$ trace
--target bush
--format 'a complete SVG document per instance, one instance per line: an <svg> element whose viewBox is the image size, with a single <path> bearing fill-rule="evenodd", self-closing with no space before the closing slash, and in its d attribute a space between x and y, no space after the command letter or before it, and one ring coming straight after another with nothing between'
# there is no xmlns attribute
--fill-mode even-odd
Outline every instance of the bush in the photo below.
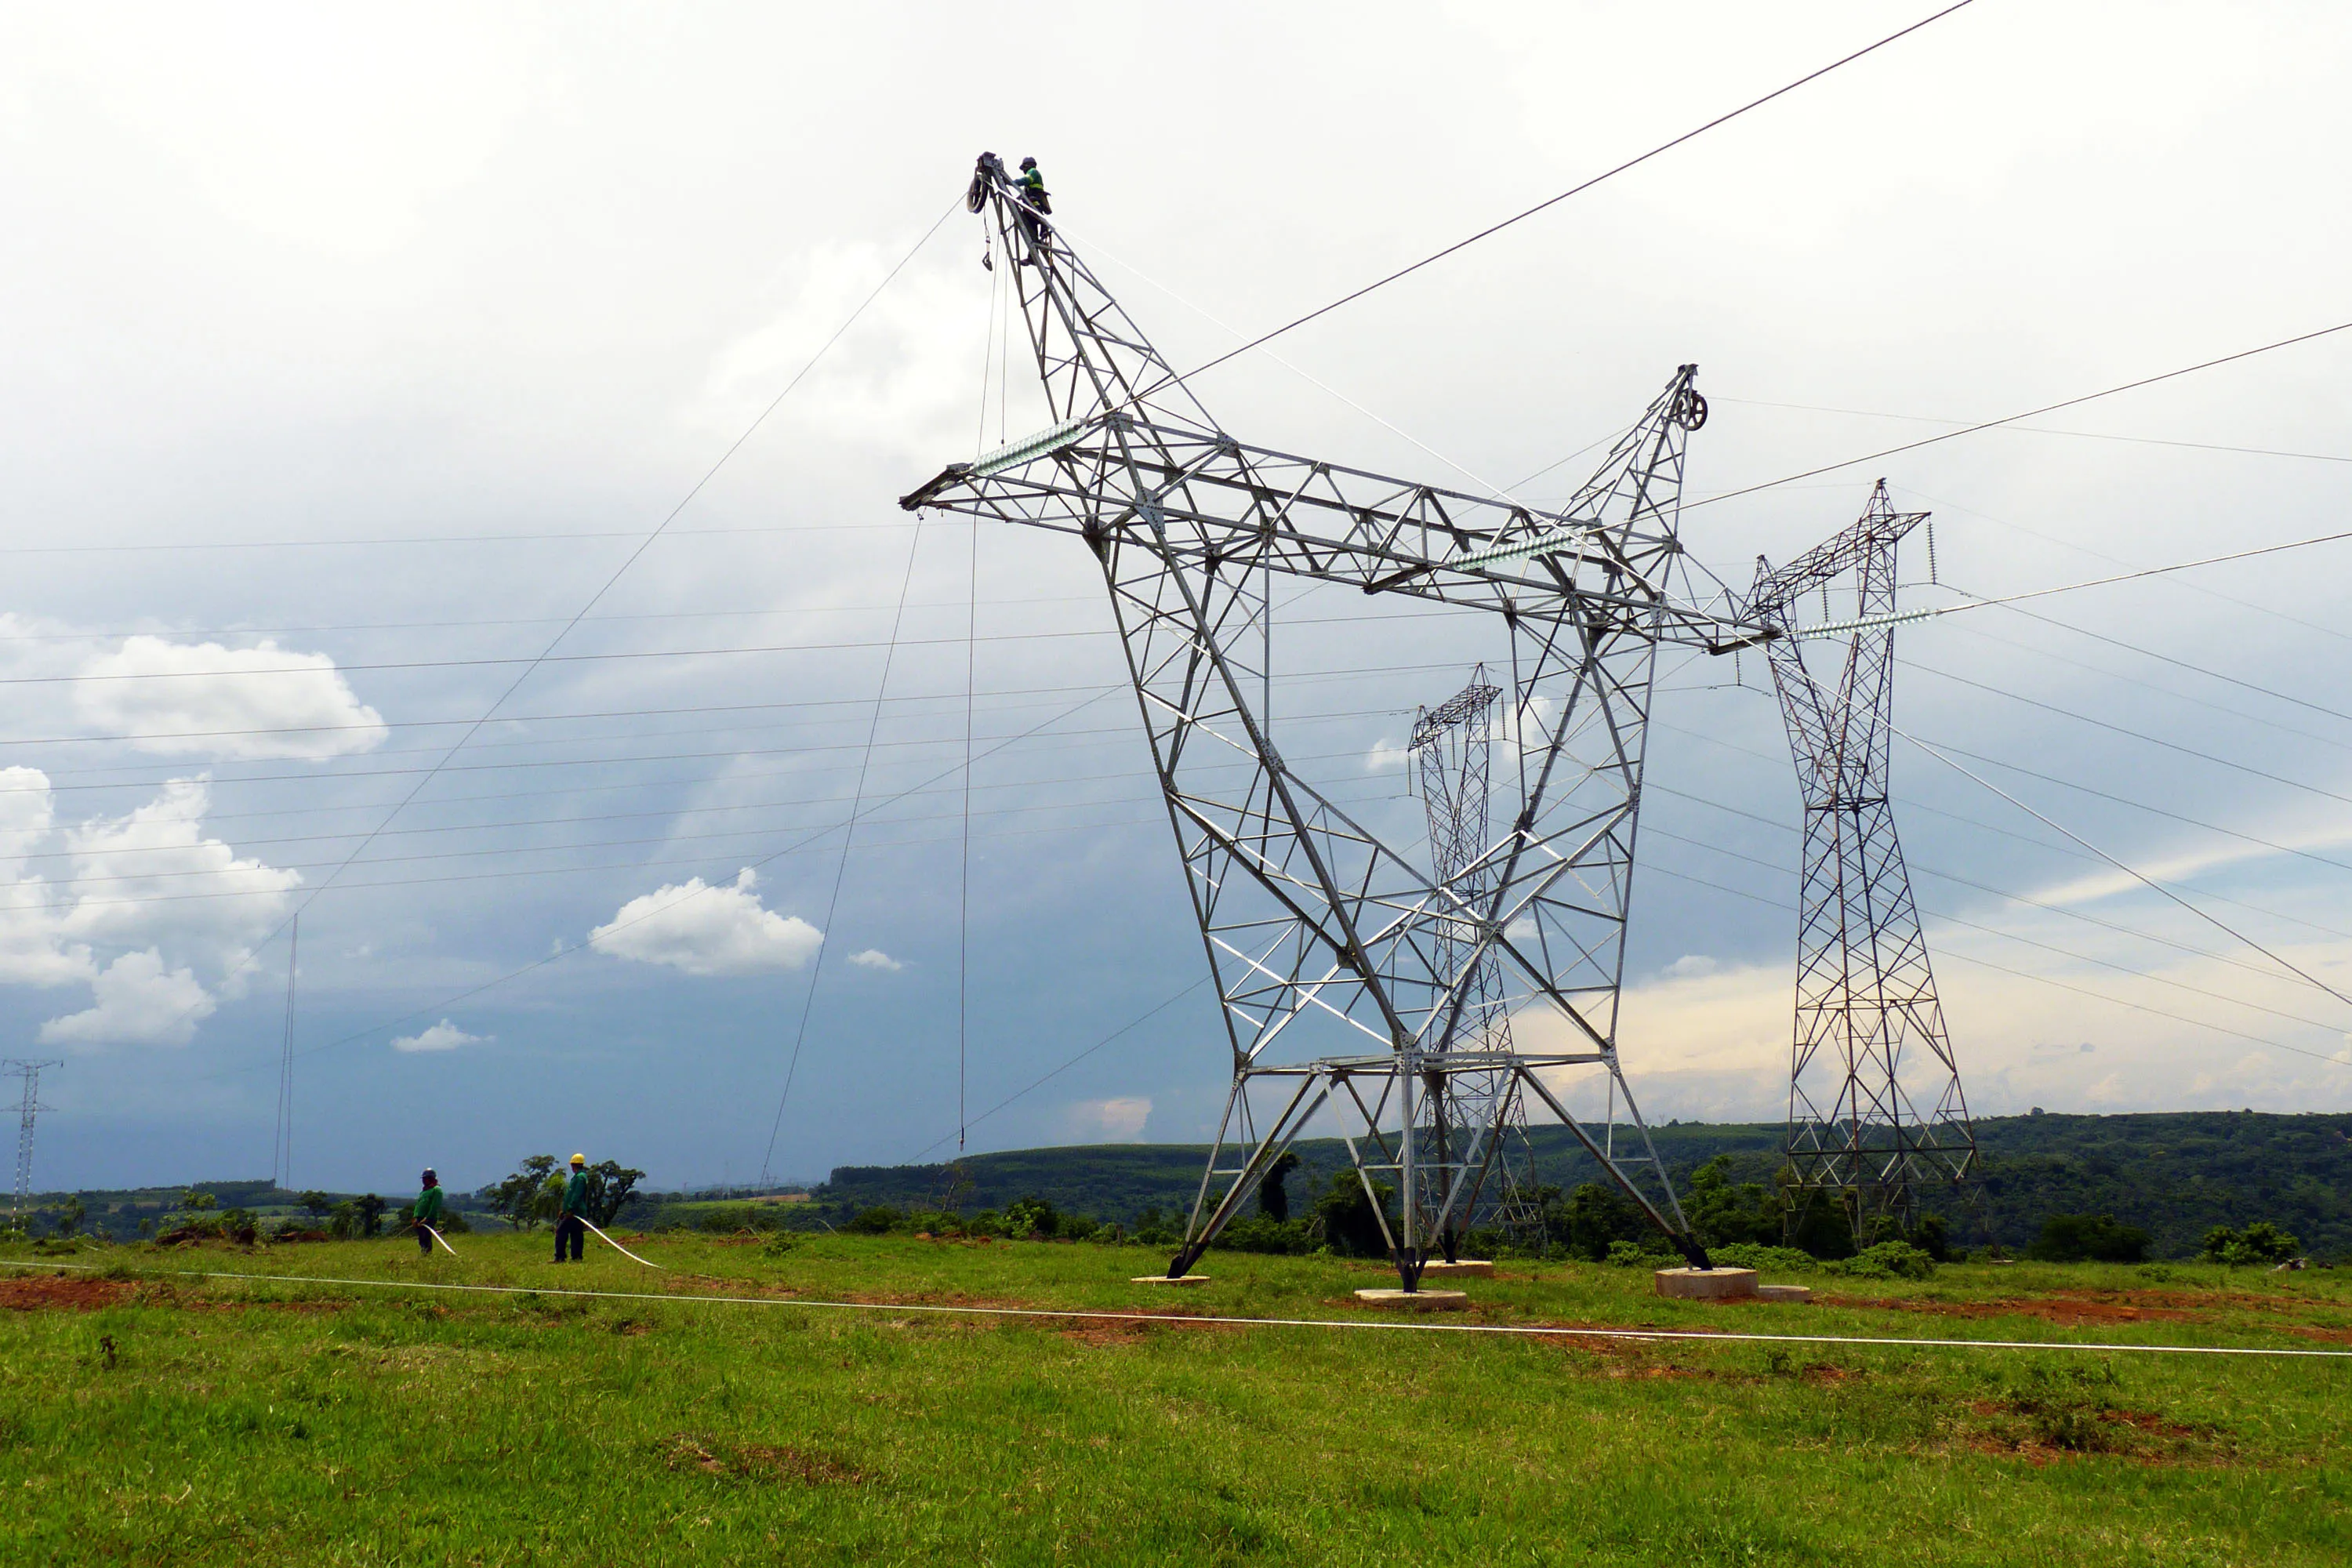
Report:
<svg viewBox="0 0 2352 1568"><path fill-rule="evenodd" d="M904 1222L905 1216L902 1211L892 1205L877 1205L865 1209L840 1226L845 1233L876 1236L887 1234Z"/></svg>
<svg viewBox="0 0 2352 1568"><path fill-rule="evenodd" d="M2045 1219L2036 1241L2027 1249L2027 1257L2038 1261L2075 1262L2089 1260L2134 1263L2145 1261L2151 1237L2145 1230L2117 1223L2111 1216L2053 1215Z"/></svg>
<svg viewBox="0 0 2352 1568"><path fill-rule="evenodd" d="M2301 1253L2300 1240L2267 1221L2256 1221L2241 1232L2223 1226L2209 1232L2203 1242L2203 1260L2234 1266L2282 1263L2296 1257Z"/></svg>
<svg viewBox="0 0 2352 1568"><path fill-rule="evenodd" d="M1381 1206L1377 1211L1356 1170L1349 1168L1334 1173L1327 1191L1316 1201L1314 1216L1326 1246L1339 1255L1366 1258L1387 1258L1390 1249L1381 1222L1381 1212L1389 1210L1394 1193L1384 1183L1375 1187Z"/></svg>
<svg viewBox="0 0 2352 1568"><path fill-rule="evenodd" d="M1932 1277L1936 1267L1934 1260L1922 1249L1904 1241L1883 1241L1844 1260L1821 1263L1822 1271L1858 1278L1925 1279Z"/></svg>
<svg viewBox="0 0 2352 1568"><path fill-rule="evenodd" d="M1659 1262L1657 1256L1645 1251L1638 1244L1625 1240L1616 1240L1609 1244L1603 1256L1600 1260L1611 1266L1627 1268L1654 1267Z"/></svg>

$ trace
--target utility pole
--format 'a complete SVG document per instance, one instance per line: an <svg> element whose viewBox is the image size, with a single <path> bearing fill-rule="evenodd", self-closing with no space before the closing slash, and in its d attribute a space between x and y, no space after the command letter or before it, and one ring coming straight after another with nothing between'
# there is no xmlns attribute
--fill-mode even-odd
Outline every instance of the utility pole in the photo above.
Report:
<svg viewBox="0 0 2352 1568"><path fill-rule="evenodd" d="M1687 439L1707 418L1693 365L1681 365L1559 510L1422 484L1244 443L1227 433L993 153L981 156L966 197L1006 260L1048 409L1048 427L926 480L900 504L1064 532L1082 540L1101 568L1218 994L1233 1084L1171 1277L1182 1277L1327 1105L1349 1133L1349 1149L1406 1292L1462 1217L1496 1135L1495 1095L1466 1126L1433 1124L1430 1107L1467 1104L1428 1089L1459 1075L1504 1076L1559 1118L1600 1168L1699 1268L1707 1264L1620 1070L1617 1019L1648 714L1662 644L1727 652L1754 631L1700 608L1676 526ZM1480 614L1502 647L1516 763L1473 888L1391 844L1280 752L1267 725L1276 574ZM1486 953L1494 954L1515 1016L1543 1016L1545 1049L1465 1050L1447 1042ZM1595 1092L1573 1113L1553 1085L1573 1076ZM1376 1194L1394 1183L1400 1224L1392 1228Z"/></svg>
<svg viewBox="0 0 2352 1568"><path fill-rule="evenodd" d="M40 1107L37 1100L38 1076L45 1068L62 1068L62 1060L0 1059L0 1076L17 1076L23 1080L18 1145L12 1215L21 1222L31 1191L31 1184L36 1118Z"/></svg>
<svg viewBox="0 0 2352 1568"><path fill-rule="evenodd" d="M1803 812L1796 1008L1785 1152L1801 1205L1824 1195L1843 1207L1860 1246L1882 1217L1908 1233L1916 1223L1916 1187L1930 1184L1960 1188L1976 1174L1978 1150L1891 808L1889 774L1897 542L1927 515L1895 512L1882 479L1858 522L1777 571L1760 557L1748 614L1772 632L1766 649L1796 760ZM1846 638L1843 658L1818 675L1806 665L1803 643ZM1819 594L1826 625L1808 629L1792 620L1794 606ZM1853 622L1832 622L1832 592L1853 595Z"/></svg>

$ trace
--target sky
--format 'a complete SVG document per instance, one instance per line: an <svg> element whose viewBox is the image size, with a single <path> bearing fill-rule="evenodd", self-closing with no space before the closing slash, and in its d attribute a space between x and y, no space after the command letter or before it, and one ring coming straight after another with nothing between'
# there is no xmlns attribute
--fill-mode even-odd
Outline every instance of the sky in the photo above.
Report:
<svg viewBox="0 0 2352 1568"><path fill-rule="evenodd" d="M1065 234L1174 363L1192 365L1860 47L1935 7L1852 3L1769 7L1382 5L682 7L9 7L0 65L0 458L8 477L0 643L0 1055L43 1058L37 1187L268 1175L290 1026L295 1184L394 1191L425 1163L470 1189L541 1151L623 1160L665 1188L779 1177L1044 1142L1205 1137L1227 1088L1223 1036L1096 565L1072 540L913 519L894 500L948 462L1040 424L1033 372L996 353L981 228L957 204L978 151L1039 158ZM1584 458L1691 361L1714 413L1689 445L1694 501L2342 322L2352 26L2336 7L1978 4L1200 378L1199 395L1243 439L1435 482L1564 499ZM2351 795L2344 543L1948 616L1899 632L1895 721L1982 778L1897 746L1895 805L1970 1106L1977 1111L2352 1108ZM2346 332L1991 431L1689 510L1685 543L1733 584L1851 522L1877 479L1934 525L1905 547L1906 605L2020 593L2337 531L2352 472ZM1662 668L1620 1036L1626 1075L1651 1119L1777 1119L1787 1096L1799 799L1761 663L1669 655ZM1275 711L1286 755L1408 840L1418 818L1399 750L1412 717L1500 650L1487 627L1320 589L1286 607Z"/></svg>

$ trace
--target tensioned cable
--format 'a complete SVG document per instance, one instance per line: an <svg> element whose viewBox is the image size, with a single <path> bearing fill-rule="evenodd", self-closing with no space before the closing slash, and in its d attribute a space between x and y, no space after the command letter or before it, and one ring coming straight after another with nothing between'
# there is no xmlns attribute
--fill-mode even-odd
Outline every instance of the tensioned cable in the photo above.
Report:
<svg viewBox="0 0 2352 1568"><path fill-rule="evenodd" d="M2048 976L2010 967L1969 953L1948 949L1938 955L1937 962L1953 961L1998 972L2031 983L2051 986L2095 1000L2293 1054L2301 1055L2340 1067L2348 1065L2339 1057L2326 1055L2165 1009L2112 995ZM1674 879L1792 913L1797 912L1797 905L1663 866L1653 865L1649 870Z"/></svg>
<svg viewBox="0 0 2352 1568"><path fill-rule="evenodd" d="M2094 956L2032 937L1971 921L1922 901L1914 901L1919 914L1933 918L1939 931L1953 928L1976 932L2246 1009L2263 1013L2291 1023L2333 1032L2335 1025ZM1663 828L1646 830L1669 840L1787 876L1798 875L1798 868ZM2119 924L2079 917L2113 931L2241 968L2274 981L2279 978L2272 972ZM2012 896L1961 879L1946 877L1915 862L1910 868L1943 879L1956 881L2006 898ZM2032 906L2063 915L2073 913L2054 906L2036 903Z"/></svg>
<svg viewBox="0 0 2352 1568"><path fill-rule="evenodd" d="M464 1293L926 1315L1150 1323L1175 1326L1236 1326L1659 1342L1781 1342L1866 1347L1974 1349L2327 1359L2352 1359L2352 1350L2040 1341L2013 1341L1847 1335L1801 1335L1705 1330L1637 1329L1438 1322L1414 1319L1302 1319L1094 1310L825 1300L804 1297L737 1296L705 1293L598 1290L439 1281L323 1277L190 1269L148 1270L148 1277L161 1277ZM24 1269L99 1273L96 1265L63 1265L46 1260L0 1260L4 1266Z"/></svg>
<svg viewBox="0 0 2352 1568"><path fill-rule="evenodd" d="M951 202L900 259L737 437L545 646L538 657L529 661L499 696L454 741L438 764L427 771L361 841L341 864L309 889L289 920L295 918L321 894L433 781L541 666L555 658L555 649L658 540L910 262L956 208ZM254 946L256 953L288 927L283 923Z"/></svg>
<svg viewBox="0 0 2352 1568"><path fill-rule="evenodd" d="M1684 503L1687 510L1773 489L1948 441L2179 378L2352 329L2350 321L2296 335L1995 419L1980 422L1858 457L1802 470L1781 478L1718 493Z"/></svg>
<svg viewBox="0 0 2352 1568"><path fill-rule="evenodd" d="M969 519L970 556L968 568L971 596L967 623L965 699L960 843L958 984L958 1149L963 1151L967 1126L965 1119L968 1064L970 881L974 679L977 644L971 635L976 626L977 584L977 538L979 519Z"/></svg>
<svg viewBox="0 0 2352 1568"><path fill-rule="evenodd" d="M1538 204L1288 321L1186 373L1162 380L1138 396L1148 397L1171 383L1181 384L1437 262L1769 103L1965 8L1972 0L1961 0L1609 169Z"/></svg>
<svg viewBox="0 0 2352 1568"><path fill-rule="evenodd" d="M825 954L835 930L835 919L849 858L854 848L883 707L898 646L904 606L911 584L922 531L919 524L911 538L899 595L899 609L893 620L890 638L877 689L835 876L827 901L825 917L793 1039L788 1069L761 1164L761 1184L770 1185L771 1163L782 1121L794 1081L814 1000L824 968ZM970 762L968 744L961 767L968 773Z"/></svg>
<svg viewBox="0 0 2352 1568"><path fill-rule="evenodd" d="M2013 425L2004 427L2034 434L2221 452L2339 463L2352 463L2352 456L2317 453ZM1715 401L1734 405L1956 426L1967 426L1969 421L1717 395Z"/></svg>
<svg viewBox="0 0 2352 1568"><path fill-rule="evenodd" d="M1942 513L1971 517L2057 547L2124 567L2136 565L2130 560L1953 501L1938 499L1909 484L1892 487L1898 495L1917 498ZM2249 610L2342 641L2352 642L2352 632L2303 618L2259 602L2243 598L2189 579L2178 579L2176 585L2189 592Z"/></svg>
<svg viewBox="0 0 2352 1568"><path fill-rule="evenodd" d="M2352 722L2352 712L2329 707L2204 667L2048 616L2004 605L2020 616L2189 671L2210 679L2337 719Z"/></svg>
<svg viewBox="0 0 2352 1568"><path fill-rule="evenodd" d="M1119 1039L1208 983L1210 976L1202 975L1094 1043L971 1121L971 1125L985 1121L1080 1062ZM907 1163L917 1163L949 1140L946 1134L920 1151ZM960 1128L956 1135L960 1152L963 1147L963 1128Z"/></svg>
<svg viewBox="0 0 2352 1568"><path fill-rule="evenodd" d="M2070 830L1979 775L1937 749L1896 727L1890 727L1893 733L2093 853L2114 867L2246 946L2263 955L2286 972L2352 1007L2352 998L2239 931L2185 898Z"/></svg>
<svg viewBox="0 0 2352 1568"><path fill-rule="evenodd" d="M2133 581L2352 539L2352 530L2122 573L2087 581L1985 598L1969 595L1958 603L1790 628L1789 635L1801 638L1849 633L1916 622L1984 607L2004 606L2029 600Z"/></svg>

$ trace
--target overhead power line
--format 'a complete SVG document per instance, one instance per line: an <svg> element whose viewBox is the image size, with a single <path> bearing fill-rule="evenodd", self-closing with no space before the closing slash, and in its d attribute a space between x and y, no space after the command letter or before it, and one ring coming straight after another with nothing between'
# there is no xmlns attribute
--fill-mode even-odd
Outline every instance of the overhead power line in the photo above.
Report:
<svg viewBox="0 0 2352 1568"><path fill-rule="evenodd" d="M1960 0L1608 169L1540 202L1248 341L1172 380L1185 382L1522 222L1859 60L1960 10L1972 1ZM1148 397L1168 383L1162 381L1140 395Z"/></svg>
<svg viewBox="0 0 2352 1568"><path fill-rule="evenodd" d="M1766 481L1684 502L1685 511L1870 463L1885 458L2137 390L2351 330L2351 320L2093 392L1836 462L1819 466Z"/></svg>

